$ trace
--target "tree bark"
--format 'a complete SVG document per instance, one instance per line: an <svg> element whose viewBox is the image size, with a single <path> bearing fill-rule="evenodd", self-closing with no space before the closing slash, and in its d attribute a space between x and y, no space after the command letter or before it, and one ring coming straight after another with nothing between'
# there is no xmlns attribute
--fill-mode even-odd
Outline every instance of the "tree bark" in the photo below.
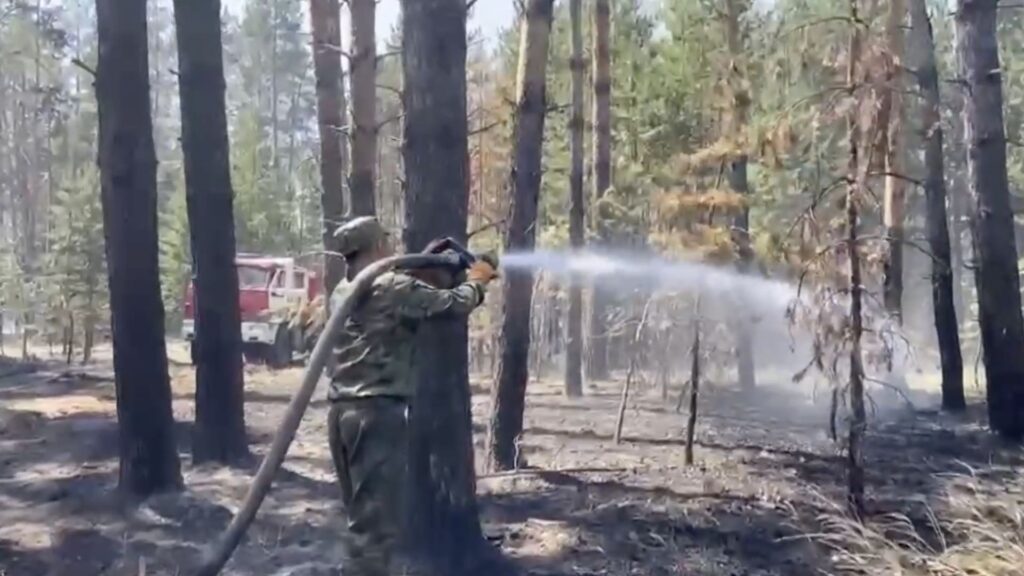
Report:
<svg viewBox="0 0 1024 576"><path fill-rule="evenodd" d="M434 572L448 576L468 576L495 571L479 564L495 552L483 539L477 506L467 362L467 325L465 319L443 319L428 323L421 331L417 352L417 403L412 412L411 428L409 517L406 526L412 554L432 566ZM450 236L461 243L466 240L469 177L466 90L466 27L467 7L464 0L403 0L401 26L403 31L402 60L404 75L404 137L403 154L406 174L404 243L407 251L418 251L438 236Z"/></svg>
<svg viewBox="0 0 1024 576"><path fill-rule="evenodd" d="M570 171L570 199L569 222L570 243L573 250L581 250L584 245L585 204L583 186L584 131L583 100L584 66L581 0L570 0L570 8L572 55L570 60L571 78L571 113L569 122L571 166ZM583 348L582 320L583 306L581 281L579 277L572 277L570 283L567 328L565 394L569 397L578 397L583 395L583 374L582 370Z"/></svg>
<svg viewBox="0 0 1024 576"><path fill-rule="evenodd" d="M950 127L950 139L943 141L947 148L948 182L950 222L951 256L956 309L959 322L966 328L971 316L965 292L964 274L970 246L970 242L966 241L970 236L971 227L968 206L970 202L966 173L967 147L963 131L964 95L961 90L954 90L950 96L949 114L952 120ZM954 37L954 44L958 43Z"/></svg>
<svg viewBox="0 0 1024 576"><path fill-rule="evenodd" d="M178 52L182 142L191 249L194 265L197 330L196 339L196 417L192 447L194 463L211 460L226 463L238 462L249 456L245 427L238 277L235 264L236 247L234 231L233 200L227 127L219 0L174 0Z"/></svg>
<svg viewBox="0 0 1024 576"><path fill-rule="evenodd" d="M517 102L513 139L515 147L513 164L509 180L511 214L506 239L506 250L531 251L535 247L538 205L542 174L542 154L544 125L546 113L546 73L554 0L530 0L522 17L517 86ZM501 332L501 357L496 385L493 389L493 406L490 427L490 465L493 470L511 470L522 464L516 444L522 431L531 337L531 312L534 278L530 270L508 270L504 280L504 301Z"/></svg>
<svg viewBox="0 0 1024 576"><path fill-rule="evenodd" d="M375 165L377 153L376 96L377 69L375 27L376 0L350 0L351 24L353 55L350 63L353 131L352 136L352 159L349 186L351 198L351 210L354 215L373 215L375 211Z"/></svg>
<svg viewBox="0 0 1024 576"><path fill-rule="evenodd" d="M345 268L344 261L338 253L338 244L334 237L334 231L343 219L345 210L343 178L345 161L345 149L343 139L344 126L343 115L346 108L343 84L341 57L340 14L338 0L310 0L311 25L313 37L313 56L316 87L318 124L320 143L320 167L322 222L322 235L325 252L324 265L324 277L325 293L329 295L344 276Z"/></svg>
<svg viewBox="0 0 1024 576"><path fill-rule="evenodd" d="M942 405L945 410L961 411L966 408L963 385L963 369L954 294L950 239L947 218L943 142L944 136L940 118L941 104L933 34L925 0L910 0L911 30L911 66L914 71L923 96L921 128L925 149L925 165L926 227L931 254L932 273L931 277L933 309L942 373Z"/></svg>
<svg viewBox="0 0 1024 576"><path fill-rule="evenodd" d="M962 83L966 91L965 106L965 138L968 143L968 163L969 185L974 205L973 231L980 328L986 376L989 423L992 429L1008 439L1019 440L1024 436L1024 345L1024 324L1021 313L1020 285L1007 171L1006 137L1004 131L1002 81L996 29L997 17L997 0L958 0L957 23Z"/></svg>
<svg viewBox="0 0 1024 576"><path fill-rule="evenodd" d="M610 0L594 0L593 19L593 59L593 123L594 127L593 196L595 203L601 199L611 186L611 82L610 59ZM590 330L588 352L588 377L595 379L607 378L609 374L608 357L607 313L609 296L606 290L600 282L594 284L591 305ZM607 224L596 214L598 242L603 244L609 241Z"/></svg>
<svg viewBox="0 0 1024 576"><path fill-rule="evenodd" d="M903 247L905 240L905 197L906 179L904 158L902 90L903 86L903 54L904 36L903 29L906 7L904 0L889 0L886 27L888 59L884 85L882 89L882 115L886 122L884 165L885 179L883 221L885 227L887 244L884 263L883 298L887 312L898 322L902 322L903 266Z"/></svg>
<svg viewBox="0 0 1024 576"><path fill-rule="evenodd" d="M859 519L864 511L864 475L862 445L866 427L866 414L864 400L864 371L861 344L863 329L862 304L862 283L859 248L859 204L861 177L858 136L857 105L849 111L848 126L849 160L847 172L848 182L846 200L846 246L849 265L850 315L849 389L851 412L848 435L847 456L848 504L851 512ZM851 97L855 97L861 77L858 69L861 56L862 33L859 23L858 0L849 0L851 22L855 23L851 28L849 43L847 81Z"/></svg>
<svg viewBox="0 0 1024 576"><path fill-rule="evenodd" d="M183 486L176 447L167 362L158 262L156 189L156 162L151 120L148 70L146 6L145 1L96 0L99 55L96 82L99 124L99 162L110 297L120 454L119 487L129 494L142 497Z"/></svg>
<svg viewBox="0 0 1024 576"><path fill-rule="evenodd" d="M726 20L727 42L731 59L729 77L732 100L732 116L729 131L739 144L743 142L743 132L747 127L751 97L746 87L741 21L743 9L739 0L726 0ZM735 319L736 346L738 377L741 388L748 390L753 389L756 384L752 333L755 327L743 305L738 307L739 317ZM743 273L751 272L754 254L751 245L749 222L749 203L745 202L733 220L732 237L737 253L739 270ZM750 196L748 176L748 157L746 153L741 153L730 161L727 179L731 189L746 198Z"/></svg>

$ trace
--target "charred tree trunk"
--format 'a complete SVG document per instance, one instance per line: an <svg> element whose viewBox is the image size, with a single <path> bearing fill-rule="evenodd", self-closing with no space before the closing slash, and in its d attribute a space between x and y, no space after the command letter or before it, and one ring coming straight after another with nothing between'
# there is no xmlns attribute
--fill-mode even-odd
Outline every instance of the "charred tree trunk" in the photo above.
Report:
<svg viewBox="0 0 1024 576"><path fill-rule="evenodd" d="M884 264L884 293L883 298L887 312L898 322L902 322L903 266L903 245L905 241L905 187L906 177L904 173L903 110L901 92L903 88L903 49L904 39L903 28L906 9L904 0L888 0L887 33L888 56L886 76L882 94L883 117L886 121L884 165L885 179L883 222L886 230L887 249Z"/></svg>
<svg viewBox="0 0 1024 576"><path fill-rule="evenodd" d="M155 149L153 144L148 70L146 6L144 1L97 0L98 58L96 84L99 122L99 162L110 297L120 454L119 487L127 493L141 497L183 486L176 446L167 361L158 262Z"/></svg>
<svg viewBox="0 0 1024 576"><path fill-rule="evenodd" d="M569 226L570 244L573 250L582 250L584 243L585 203L583 187L584 129L584 66L581 0L570 0L571 37L572 55L570 60L571 78L571 111L569 123L570 139L570 197ZM565 394L569 397L578 397L583 395L583 302L581 281L578 276L570 279L568 309L566 355Z"/></svg>
<svg viewBox="0 0 1024 576"><path fill-rule="evenodd" d="M864 400L864 372L861 347L863 329L862 306L862 283L859 247L859 202L861 179L858 136L859 132L856 105L849 114L848 123L849 156L847 174L848 182L846 200L846 244L849 263L850 315L850 352L849 387L851 414L848 435L847 457L848 505L852 513L858 518L862 517L864 509L864 476L862 446L866 427L866 416ZM858 68L861 55L862 32L858 12L858 0L850 0L850 20L853 24L849 44L847 80L851 97L856 97L860 75Z"/></svg>
<svg viewBox="0 0 1024 576"><path fill-rule="evenodd" d="M196 336L196 419L192 446L193 460L198 463L210 460L226 463L238 462L249 455L245 429L238 276L235 267L236 253L226 111L219 0L175 0L174 7L178 50L180 99L187 208L195 278L196 320L199 327Z"/></svg>
<svg viewBox="0 0 1024 576"><path fill-rule="evenodd" d="M353 121L351 171L349 181L351 211L355 215L371 215L375 213L375 164L377 153L376 92L376 61L375 14L377 0L350 0L351 24L353 51L350 67L352 117Z"/></svg>
<svg viewBox="0 0 1024 576"><path fill-rule="evenodd" d="M694 460L693 449L697 419L698 401L701 373L700 357L701 353L700 336L701 329L700 314L700 305L698 301L694 308L696 312L694 319L694 339L691 351L691 368L689 394L689 411L687 421L684 461L685 465L692 465ZM682 403L683 396L681 394L677 409L677 413Z"/></svg>
<svg viewBox="0 0 1024 576"><path fill-rule="evenodd" d="M594 137L593 178L593 199L595 203L601 199L611 186L611 82L610 59L610 0L595 0L593 12L594 23L593 112ZM588 361L588 378L603 379L609 376L608 357L607 313L609 297L606 289L599 282L593 286L589 332ZM604 245L610 240L608 226L595 210L598 241Z"/></svg>
<svg viewBox="0 0 1024 576"><path fill-rule="evenodd" d="M73 350L74 342L74 313L68 313L67 324L64 337L64 347L65 363L69 366L72 362L74 348Z"/></svg>
<svg viewBox="0 0 1024 576"><path fill-rule="evenodd" d="M1008 439L1019 440L1024 436L1024 344L1024 325L1022 321L1018 259L1010 201L1003 113L1002 79L996 31L997 17L997 0L959 0L957 18L961 75L966 92L965 107L965 134L968 145L969 186L974 203L973 229L980 328L986 376L989 421L993 430Z"/></svg>
<svg viewBox="0 0 1024 576"><path fill-rule="evenodd" d="M743 64L743 38L741 30L742 9L740 0L726 0L726 24L728 49L732 60L729 73L729 81L732 98L732 124L730 131L733 137L742 142L742 133L747 127L751 96L746 88L745 71ZM755 327L743 305L739 306L739 318L735 319L737 363L739 384L744 389L753 389L756 384L752 333ZM732 235L738 258L738 265L741 273L749 273L752 269L754 256L751 244L749 225L749 204L745 202L733 221ZM750 197L748 174L748 158L745 152L730 160L727 177L730 188L735 192L745 197Z"/></svg>
<svg viewBox="0 0 1024 576"><path fill-rule="evenodd" d="M465 319L440 319L423 327L417 349L417 404L412 412L410 462L410 514L406 524L413 555L432 566L434 572L448 576L468 576L495 571L494 566L481 566L496 553L483 538L477 506L467 361L467 325ZM469 177L466 90L466 26L467 8L465 0L403 0L401 26L403 31L402 60L404 75L404 161L406 173L404 245L408 251L420 251L430 240L447 235L462 243L466 240Z"/></svg>
<svg viewBox="0 0 1024 576"><path fill-rule="evenodd" d="M310 0L310 9L313 44L314 73L316 84L317 109L320 144L320 180L321 184L322 234L325 252L324 267L324 281L325 293L330 295L344 276L345 270L344 261L338 253L338 247L333 233L344 217L345 208L343 179L345 158L343 114L346 108L342 76L339 0Z"/></svg>
<svg viewBox="0 0 1024 576"><path fill-rule="evenodd" d="M544 124L546 113L546 75L549 42L553 13L553 0L529 0L522 20L517 85L517 105L514 128L515 151L510 180L511 215L506 238L506 250L530 251L535 247L538 205L542 174L542 151ZM516 445L522 431L531 336L531 312L534 278L529 270L510 270L504 275L504 306L501 331L501 355L497 384L493 392L493 408L490 426L490 464L493 470L508 470L516 468L521 464Z"/></svg>
<svg viewBox="0 0 1024 576"><path fill-rule="evenodd" d="M943 133L940 116L941 104L933 34L925 0L911 0L910 6L913 67L924 99L921 129L925 147L925 167L926 227L932 258L932 273L931 278L934 319L942 369L942 405L945 410L961 411L966 408L963 385L963 369L954 294L949 228L947 223L943 144Z"/></svg>

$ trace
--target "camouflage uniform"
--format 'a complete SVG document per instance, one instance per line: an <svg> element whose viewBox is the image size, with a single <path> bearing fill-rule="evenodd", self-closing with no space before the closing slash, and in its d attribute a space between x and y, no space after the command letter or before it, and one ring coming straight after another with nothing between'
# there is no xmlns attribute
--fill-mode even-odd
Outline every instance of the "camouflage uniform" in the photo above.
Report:
<svg viewBox="0 0 1024 576"><path fill-rule="evenodd" d="M407 459L407 430L410 402L415 394L412 373L417 328L423 320L443 314L467 315L484 301L484 285L467 281L450 290L439 290L403 273L386 273L375 281L368 296L356 308L335 341L334 354L335 361L328 397L332 405L328 422L330 448L340 483L352 541L349 571L358 576L387 576L403 519L402 499ZM352 286L347 282L339 285L332 297L332 309L338 300L345 297Z"/></svg>

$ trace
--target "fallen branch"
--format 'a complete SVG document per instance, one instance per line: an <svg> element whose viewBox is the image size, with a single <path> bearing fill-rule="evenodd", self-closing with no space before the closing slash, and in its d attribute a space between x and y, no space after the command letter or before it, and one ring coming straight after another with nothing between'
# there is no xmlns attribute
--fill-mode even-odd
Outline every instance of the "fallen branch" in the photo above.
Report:
<svg viewBox="0 0 1024 576"><path fill-rule="evenodd" d="M110 382L114 381L114 375L108 375L94 374L85 372L63 371L47 379L46 383L51 383L63 380L78 380L84 382Z"/></svg>
<svg viewBox="0 0 1024 576"><path fill-rule="evenodd" d="M593 473L609 473L628 472L630 469L622 468L610 468L582 467L580 468L544 469L538 469L529 468L486 474L477 476L477 480L505 478L518 476L529 475L562 474Z"/></svg>

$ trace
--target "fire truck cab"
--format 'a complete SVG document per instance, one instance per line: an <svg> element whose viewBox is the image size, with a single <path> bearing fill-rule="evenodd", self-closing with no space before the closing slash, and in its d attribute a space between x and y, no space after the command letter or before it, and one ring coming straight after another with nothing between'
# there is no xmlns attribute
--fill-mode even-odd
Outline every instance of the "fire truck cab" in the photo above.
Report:
<svg viewBox="0 0 1024 576"><path fill-rule="evenodd" d="M246 254L239 254L235 260L239 283L239 303L241 315L241 335L244 355L248 362L264 362L275 368L285 367L292 361L293 353L303 348L301 331L290 331L289 324L293 313L317 297L322 290L322 280L316 271L297 264L294 258ZM184 319L181 336L192 344L192 361L196 362L195 334L202 322L196 316L194 284L190 281L185 294Z"/></svg>

